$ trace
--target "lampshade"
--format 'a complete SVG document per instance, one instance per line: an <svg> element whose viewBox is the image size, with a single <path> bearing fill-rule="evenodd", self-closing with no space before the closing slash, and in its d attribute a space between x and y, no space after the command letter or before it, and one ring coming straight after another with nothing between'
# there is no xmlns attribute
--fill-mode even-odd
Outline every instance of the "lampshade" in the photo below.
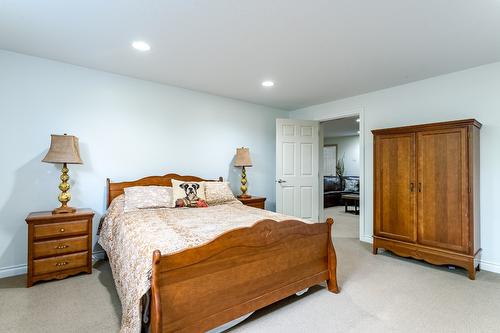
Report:
<svg viewBox="0 0 500 333"><path fill-rule="evenodd" d="M48 152L42 162L53 163L82 164L84 164L80 157L78 138L74 136L63 134L65 135L51 135L51 144Z"/></svg>
<svg viewBox="0 0 500 333"><path fill-rule="evenodd" d="M234 162L234 166L239 167L251 167L252 163L250 157L249 149L247 148L241 147L243 148L237 148L236 157Z"/></svg>

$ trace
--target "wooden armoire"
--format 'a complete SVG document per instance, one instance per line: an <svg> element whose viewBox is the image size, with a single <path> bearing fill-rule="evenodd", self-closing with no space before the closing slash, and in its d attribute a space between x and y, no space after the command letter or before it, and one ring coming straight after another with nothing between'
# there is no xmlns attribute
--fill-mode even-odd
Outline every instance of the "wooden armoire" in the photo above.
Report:
<svg viewBox="0 0 500 333"><path fill-rule="evenodd" d="M473 119L463 120L386 129L373 130L374 138L374 226L373 253L377 254L378 248L383 248L401 256L411 257L440 265L454 265L468 269L470 279L475 279L475 273L479 268L480 251L479 214L479 149L481 124Z"/></svg>

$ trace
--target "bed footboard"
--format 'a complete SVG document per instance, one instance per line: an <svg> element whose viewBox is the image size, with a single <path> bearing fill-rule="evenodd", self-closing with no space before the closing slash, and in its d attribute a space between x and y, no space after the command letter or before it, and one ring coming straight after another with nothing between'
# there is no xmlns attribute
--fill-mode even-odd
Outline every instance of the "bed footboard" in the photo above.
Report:
<svg viewBox="0 0 500 333"><path fill-rule="evenodd" d="M153 253L152 285L151 333L182 332L204 332L291 295L297 292L326 280L329 290L335 293L339 291L336 278L336 254L332 243L331 232L333 221L330 217L325 223L308 224L295 220L279 222L271 220L261 220L251 227L231 230L206 244L169 255L162 256L158 250Z"/></svg>

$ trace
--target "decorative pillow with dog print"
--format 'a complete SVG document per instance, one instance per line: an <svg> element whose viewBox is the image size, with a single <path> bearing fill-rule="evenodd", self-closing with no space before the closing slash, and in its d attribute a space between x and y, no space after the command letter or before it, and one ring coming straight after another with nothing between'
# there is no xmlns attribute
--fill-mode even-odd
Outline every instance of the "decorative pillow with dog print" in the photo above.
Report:
<svg viewBox="0 0 500 333"><path fill-rule="evenodd" d="M206 201L208 205L214 205L223 204L227 202L237 201L237 200L232 191L228 182L213 181L215 182L205 182L205 189Z"/></svg>
<svg viewBox="0 0 500 333"><path fill-rule="evenodd" d="M205 182L197 182L181 181L173 179L172 178L173 196L174 201L176 207L206 207L205 186Z"/></svg>
<svg viewBox="0 0 500 333"><path fill-rule="evenodd" d="M175 202L173 199L173 191L172 187L160 186L135 186L133 187L128 187L124 189L124 194L125 198L124 209L125 212L134 211L139 209L158 208L171 208L175 207Z"/></svg>

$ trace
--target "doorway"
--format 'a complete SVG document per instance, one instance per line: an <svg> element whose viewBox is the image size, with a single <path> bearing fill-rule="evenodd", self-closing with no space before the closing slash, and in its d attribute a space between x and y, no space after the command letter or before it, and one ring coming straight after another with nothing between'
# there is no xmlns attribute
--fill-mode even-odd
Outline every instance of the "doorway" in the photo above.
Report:
<svg viewBox="0 0 500 333"><path fill-rule="evenodd" d="M335 225L335 237L360 239L360 216L361 208L360 204L361 172L362 168L360 159L361 155L360 124L360 118L358 114L352 116L320 122L319 152L320 186L320 215L323 220L328 217L333 217Z"/></svg>

